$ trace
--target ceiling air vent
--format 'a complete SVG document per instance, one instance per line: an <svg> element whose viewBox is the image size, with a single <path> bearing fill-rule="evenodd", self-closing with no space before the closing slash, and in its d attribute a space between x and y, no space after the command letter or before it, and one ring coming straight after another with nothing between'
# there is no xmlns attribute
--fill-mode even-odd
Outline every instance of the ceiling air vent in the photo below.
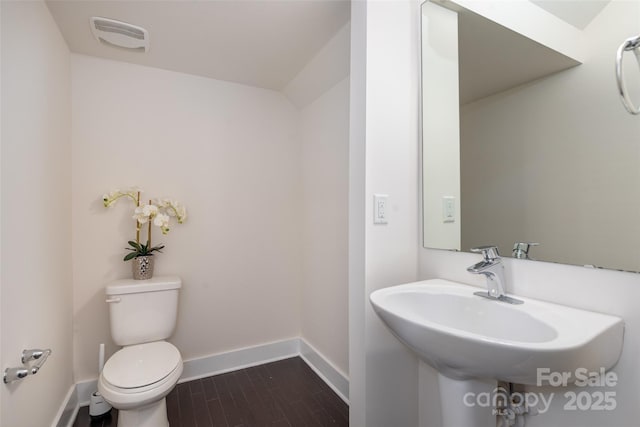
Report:
<svg viewBox="0 0 640 427"><path fill-rule="evenodd" d="M149 35L146 29L127 23L111 19L99 17L90 17L90 23L91 31L98 41L111 45L132 50L137 50L147 52L149 49Z"/></svg>

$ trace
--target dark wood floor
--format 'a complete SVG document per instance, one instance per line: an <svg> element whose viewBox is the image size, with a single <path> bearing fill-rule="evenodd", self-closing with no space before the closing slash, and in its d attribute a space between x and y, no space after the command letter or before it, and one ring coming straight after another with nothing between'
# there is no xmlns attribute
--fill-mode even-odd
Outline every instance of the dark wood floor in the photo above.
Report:
<svg viewBox="0 0 640 427"><path fill-rule="evenodd" d="M288 426L294 427L313 426L348 426L348 407L308 366L300 357L287 359L216 376L179 384L167 397L167 406L168 416L171 427L187 427ZM117 425L117 413L114 408L111 416L102 420L91 420L88 414L88 407L82 407L79 412L73 427L112 427Z"/></svg>

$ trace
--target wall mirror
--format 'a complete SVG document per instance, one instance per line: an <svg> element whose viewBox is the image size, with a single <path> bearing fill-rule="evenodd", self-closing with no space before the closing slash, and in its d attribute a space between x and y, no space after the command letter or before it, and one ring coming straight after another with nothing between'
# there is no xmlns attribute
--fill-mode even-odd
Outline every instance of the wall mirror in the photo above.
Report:
<svg viewBox="0 0 640 427"><path fill-rule="evenodd" d="M502 256L512 256L515 242L538 242L529 252L530 259L640 272L640 117L628 114L619 100L613 67L617 49L627 38L640 34L640 2L620 0L604 1L527 1L501 2L461 0L434 0L422 4L422 107L423 243L428 248L468 251L473 246L496 244ZM628 54L623 67L630 96L640 100L640 59Z"/></svg>

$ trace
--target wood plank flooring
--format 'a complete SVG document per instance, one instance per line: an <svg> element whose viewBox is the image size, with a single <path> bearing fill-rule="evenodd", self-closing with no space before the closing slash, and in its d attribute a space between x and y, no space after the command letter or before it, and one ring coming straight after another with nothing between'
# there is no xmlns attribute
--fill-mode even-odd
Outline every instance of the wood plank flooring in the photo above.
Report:
<svg viewBox="0 0 640 427"><path fill-rule="evenodd" d="M349 410L347 405L317 376L300 357L292 358L180 384L167 396L167 409L170 427L231 427L276 426L280 427L331 426L348 426ZM117 412L114 408L110 417L100 420L91 420L88 414L88 407L82 407L79 412L73 427L117 427Z"/></svg>

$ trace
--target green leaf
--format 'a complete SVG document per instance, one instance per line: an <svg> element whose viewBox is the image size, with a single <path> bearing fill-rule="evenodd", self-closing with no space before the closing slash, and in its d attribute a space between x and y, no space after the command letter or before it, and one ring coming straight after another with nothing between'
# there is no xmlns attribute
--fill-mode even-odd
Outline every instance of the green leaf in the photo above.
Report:
<svg viewBox="0 0 640 427"><path fill-rule="evenodd" d="M135 252L133 252L126 255L123 260L126 261L130 260L136 257L137 255L137 253Z"/></svg>
<svg viewBox="0 0 640 427"><path fill-rule="evenodd" d="M128 241L128 244L137 250L140 250L140 244L134 241Z"/></svg>

